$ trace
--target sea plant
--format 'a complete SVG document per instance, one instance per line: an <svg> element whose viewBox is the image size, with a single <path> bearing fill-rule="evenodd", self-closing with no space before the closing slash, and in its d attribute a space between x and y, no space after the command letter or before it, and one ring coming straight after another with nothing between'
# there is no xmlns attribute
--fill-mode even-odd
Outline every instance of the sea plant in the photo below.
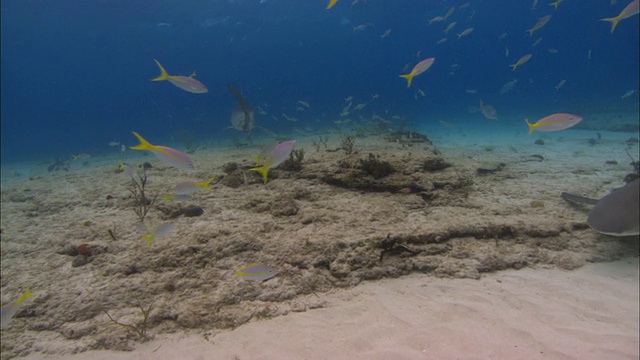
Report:
<svg viewBox="0 0 640 360"><path fill-rule="evenodd" d="M298 149L292 151L287 159L279 167L280 169L285 170L292 170L296 171L302 169L302 162L304 158L304 149Z"/></svg>
<svg viewBox="0 0 640 360"><path fill-rule="evenodd" d="M355 136L351 135L342 135L341 138L341 144L340 148L344 150L346 154L352 154L355 143Z"/></svg>
<svg viewBox="0 0 640 360"><path fill-rule="evenodd" d="M157 193L151 197L147 196L146 186L148 178L147 175L148 166L143 166L142 170L137 170L137 179L133 176L131 176L131 182L128 190L129 190L134 199L134 212L142 224L146 216L157 199L158 195Z"/></svg>
<svg viewBox="0 0 640 360"><path fill-rule="evenodd" d="M107 310L102 309L108 317L113 323L132 331L137 334L140 338L145 339L147 336L147 324L149 315L152 308L152 303L145 309L141 304L138 299L138 306L142 313L142 319L138 322L134 324L127 324L120 322L116 320L109 314Z"/></svg>

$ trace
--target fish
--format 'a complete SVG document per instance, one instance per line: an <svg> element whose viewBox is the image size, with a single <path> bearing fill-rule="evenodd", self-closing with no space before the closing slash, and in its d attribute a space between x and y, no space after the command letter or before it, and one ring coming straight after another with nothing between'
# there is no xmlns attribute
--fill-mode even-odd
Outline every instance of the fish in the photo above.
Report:
<svg viewBox="0 0 640 360"><path fill-rule="evenodd" d="M459 34L457 34L458 38L459 39L473 32L474 28L467 28Z"/></svg>
<svg viewBox="0 0 640 360"><path fill-rule="evenodd" d="M208 185L215 179L213 177L201 182L191 181L178 183L173 190L173 194L191 194L199 190L199 189L203 189L211 191L214 190Z"/></svg>
<svg viewBox="0 0 640 360"><path fill-rule="evenodd" d="M437 16L428 20L429 25L430 25L435 22L440 22L445 20L445 18L441 16Z"/></svg>
<svg viewBox="0 0 640 360"><path fill-rule="evenodd" d="M564 192L561 193L561 197L568 202L581 205L595 205L589 212L587 219L588 225L594 230L600 233L612 236L637 236L640 232L639 220L640 216L639 211L638 200L640 181L637 179L614 191L600 199L594 199Z"/></svg>
<svg viewBox="0 0 640 360"><path fill-rule="evenodd" d="M285 120L293 122L297 122L298 120L299 119L291 116L286 115L288 114L283 113L281 114L285 119Z"/></svg>
<svg viewBox="0 0 640 360"><path fill-rule="evenodd" d="M624 94L621 97L622 102L634 94L638 91L637 89L633 89L628 91Z"/></svg>
<svg viewBox="0 0 640 360"><path fill-rule="evenodd" d="M414 67L411 71L411 72L407 74L399 75L399 77L405 78L407 81L407 87L410 87L412 82L413 77L417 76L429 69L433 64L435 62L435 58L428 58L426 59L421 61L417 64Z"/></svg>
<svg viewBox="0 0 640 360"><path fill-rule="evenodd" d="M508 46L506 46L505 49L505 57L509 57L510 52Z"/></svg>
<svg viewBox="0 0 640 360"><path fill-rule="evenodd" d="M163 194L163 201L170 201L174 202L187 201L194 199L192 194L174 194L166 193L168 194Z"/></svg>
<svg viewBox="0 0 640 360"><path fill-rule="evenodd" d="M326 8L326 9L330 9L336 4L338 0L330 0Z"/></svg>
<svg viewBox="0 0 640 360"><path fill-rule="evenodd" d="M308 102L302 100L298 100L297 103L305 107L305 108L309 108L310 106Z"/></svg>
<svg viewBox="0 0 640 360"><path fill-rule="evenodd" d="M275 277L279 272L275 269L271 267L265 265L257 264L250 264L241 268L236 271L236 275L246 280L257 281L263 281Z"/></svg>
<svg viewBox="0 0 640 360"><path fill-rule="evenodd" d="M274 168L286 160L291 152L292 152L296 142L295 140L289 140L278 144L270 149L264 151L264 155L260 156L258 161L261 163L261 166L249 169L251 171L255 171L263 175L264 184L267 182L267 177L269 169Z"/></svg>
<svg viewBox="0 0 640 360"><path fill-rule="evenodd" d="M466 89L465 92L469 94L476 94L477 92L477 90L475 89Z"/></svg>
<svg viewBox="0 0 640 360"><path fill-rule="evenodd" d="M562 80L554 87L556 90L557 91L565 84L566 80Z"/></svg>
<svg viewBox="0 0 640 360"><path fill-rule="evenodd" d="M484 104L482 100L480 100L480 103L479 110L483 115L486 119L493 120L497 120L497 113L496 109L492 106L490 105Z"/></svg>
<svg viewBox="0 0 640 360"><path fill-rule="evenodd" d="M541 28L546 25L551 18L551 15L546 15L541 17L540 17L534 26L531 29L525 30L530 33L528 34L532 37L533 33Z"/></svg>
<svg viewBox="0 0 640 360"><path fill-rule="evenodd" d="M500 91L501 96L502 95L512 90L518 80L516 79L514 79L508 82L503 85Z"/></svg>
<svg viewBox="0 0 640 360"><path fill-rule="evenodd" d="M440 44L441 44L447 41L447 38L443 38L439 39L436 43L437 45Z"/></svg>
<svg viewBox="0 0 640 360"><path fill-rule="evenodd" d="M247 101L242 95L232 84L228 83L227 86L238 102L238 106L233 110L230 121L233 128L242 132L249 133L255 126L255 115L253 110L250 106Z"/></svg>
<svg viewBox="0 0 640 360"><path fill-rule="evenodd" d="M547 49L548 52L552 54L557 54L558 52L558 50L554 48L551 48Z"/></svg>
<svg viewBox="0 0 640 360"><path fill-rule="evenodd" d="M533 0L533 2L531 8L533 10L535 10L537 8L538 2L540 0Z"/></svg>
<svg viewBox="0 0 640 360"><path fill-rule="evenodd" d="M560 3L564 1L565 0L555 0L557 1L547 4L550 6L554 6L555 10L557 10Z"/></svg>
<svg viewBox="0 0 640 360"><path fill-rule="evenodd" d="M357 104L354 108L354 110L360 110L366 107L368 105L365 103L361 103Z"/></svg>
<svg viewBox="0 0 640 360"><path fill-rule="evenodd" d="M550 132L564 130L574 126L575 125L580 122L583 118L577 115L570 114L566 113L556 113L545 117L539 120L534 124L530 123L528 119L525 120L529 127L529 136L536 130L546 132Z"/></svg>
<svg viewBox="0 0 640 360"><path fill-rule="evenodd" d="M153 152L158 158L166 163L178 168L186 170L190 170L193 169L193 163L188 155L172 148L158 145L152 145L136 132L132 132L140 142L140 144L129 148L133 150L144 150Z"/></svg>
<svg viewBox="0 0 640 360"><path fill-rule="evenodd" d="M119 146L120 144L120 142L116 141L112 141L107 145L112 146Z"/></svg>
<svg viewBox="0 0 640 360"><path fill-rule="evenodd" d="M351 102L354 98L353 96L349 96L343 100L346 102Z"/></svg>
<svg viewBox="0 0 640 360"><path fill-rule="evenodd" d="M640 0L632 0L616 17L606 18L600 19L600 21L604 21L611 22L612 25L610 33L613 33L617 26L620 21L624 19L628 18L639 13L640 7Z"/></svg>
<svg viewBox="0 0 640 360"><path fill-rule="evenodd" d="M542 37L539 37L532 45L532 47L536 47L542 40Z"/></svg>
<svg viewBox="0 0 640 360"><path fill-rule="evenodd" d="M170 82L177 87L188 92L196 94L201 94L209 92L204 84L194 78L196 76L195 71L189 76L169 75L163 67L158 60L154 59L161 71L161 74L157 77L150 80L153 81L162 81L166 80Z"/></svg>
<svg viewBox="0 0 640 360"><path fill-rule="evenodd" d="M380 36L381 40L389 36L392 31L392 29L390 28L388 29Z"/></svg>
<svg viewBox="0 0 640 360"><path fill-rule="evenodd" d="M87 153L81 153L77 155L76 155L71 154L72 160L85 160L91 158L91 155Z"/></svg>
<svg viewBox="0 0 640 360"><path fill-rule="evenodd" d="M452 6L447 12L444 17L445 20L449 18L453 13L455 9L455 6Z"/></svg>
<svg viewBox="0 0 640 360"><path fill-rule="evenodd" d="M146 241L148 247L150 245L152 240L154 240L169 233L174 227L170 224L161 224L152 229L150 229L143 223L137 225L138 231L144 232L147 234L142 236L141 235L141 239Z"/></svg>
<svg viewBox="0 0 640 360"><path fill-rule="evenodd" d="M630 236L639 235L639 223L640 219L639 206L639 196L640 180L637 179L614 191L600 199L591 210L588 215L587 222L592 229L600 233L613 236Z"/></svg>
<svg viewBox="0 0 640 360"><path fill-rule="evenodd" d="M446 34L458 23L454 21L455 22L450 23L444 30L445 34Z"/></svg>
<svg viewBox="0 0 640 360"><path fill-rule="evenodd" d="M28 299L32 298L34 295L30 292L28 286L21 296L15 301L1 308L1 317L0 328L4 329L8 325L10 321L14 316L24 305Z"/></svg>
<svg viewBox="0 0 640 360"><path fill-rule="evenodd" d="M527 54L527 55L522 56L517 62L511 65L508 65L512 67L512 71L515 71L517 67L529 61L532 56L531 54Z"/></svg>

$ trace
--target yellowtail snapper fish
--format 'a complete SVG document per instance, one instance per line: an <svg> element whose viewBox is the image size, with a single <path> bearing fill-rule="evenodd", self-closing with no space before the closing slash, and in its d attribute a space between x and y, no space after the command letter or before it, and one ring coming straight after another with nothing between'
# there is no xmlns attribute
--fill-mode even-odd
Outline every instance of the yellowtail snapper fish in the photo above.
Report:
<svg viewBox="0 0 640 360"><path fill-rule="evenodd" d="M151 230L146 224L142 223L137 225L137 229L138 231L146 233L146 235L141 236L141 239L146 241L148 247L149 245L150 247L151 241L159 238L165 235L170 232L174 227L170 224L161 224Z"/></svg>
<svg viewBox="0 0 640 360"><path fill-rule="evenodd" d="M577 115L570 114L566 113L557 113L545 117L539 120L534 124L530 123L528 119L525 120L529 127L529 136L536 130L546 132L550 132L564 130L574 126L580 122L583 118Z"/></svg>
<svg viewBox="0 0 640 360"><path fill-rule="evenodd" d="M275 269L271 267L265 265L255 264L250 264L241 268L236 271L236 275L246 280L257 281L263 281L275 277L279 272Z"/></svg>
<svg viewBox="0 0 640 360"><path fill-rule="evenodd" d="M28 299L32 298L34 295L30 292L28 286L21 296L17 300L12 303L2 307L1 312L1 319L0 328L5 328L13 317L24 305Z"/></svg>
<svg viewBox="0 0 640 360"><path fill-rule="evenodd" d="M261 164L261 166L249 169L249 170L258 172L263 175L264 183L268 182L267 181L267 176L269 169L274 168L286 160L291 152L292 152L296 142L295 140L289 140L278 144L270 149L266 149L256 160Z"/></svg>
<svg viewBox="0 0 640 360"><path fill-rule="evenodd" d="M179 151L166 146L154 145L151 144L143 138L136 132L131 132L137 137L141 144L129 148L133 150L144 150L153 152L159 159L171 165L181 169L188 170L193 169L193 164L188 155Z"/></svg>
<svg viewBox="0 0 640 360"><path fill-rule="evenodd" d="M209 89L199 81L194 78L196 76L195 71L189 76L169 75L166 71L158 61L154 59L154 60L160 69L162 73L157 77L150 80L153 81L163 81L167 80L177 87L181 89L191 93L200 94L207 93Z"/></svg>
<svg viewBox="0 0 640 360"><path fill-rule="evenodd" d="M176 185L173 191L174 194L191 194L199 190L199 189L203 189L211 191L213 190L209 185L214 179L213 177L205 181L199 182L194 181L182 182Z"/></svg>
<svg viewBox="0 0 640 360"><path fill-rule="evenodd" d="M435 58L428 58L426 59L421 61L417 64L414 67L411 71L411 72L407 74L399 75L399 77L405 78L407 81L407 87L410 87L412 82L413 77L420 75L431 67L435 61Z"/></svg>

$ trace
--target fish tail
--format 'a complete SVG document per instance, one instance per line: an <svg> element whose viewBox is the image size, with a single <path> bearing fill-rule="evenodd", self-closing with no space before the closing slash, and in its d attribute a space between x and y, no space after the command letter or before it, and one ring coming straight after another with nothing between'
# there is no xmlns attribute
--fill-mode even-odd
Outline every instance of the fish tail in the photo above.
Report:
<svg viewBox="0 0 640 360"><path fill-rule="evenodd" d="M526 122L529 127L529 134L530 136L533 132L536 126L534 125L536 124L531 124L528 119L525 119Z"/></svg>
<svg viewBox="0 0 640 360"><path fill-rule="evenodd" d="M612 25L610 33L613 33L614 31L621 19L619 16L615 16L617 17L609 18L604 18L599 20L602 21L607 21L612 23Z"/></svg>
<svg viewBox="0 0 640 360"><path fill-rule="evenodd" d="M262 167L258 167L249 169L251 171L255 171L261 174L262 174L265 185L267 183L267 179L268 169L270 169L266 166L260 166Z"/></svg>
<svg viewBox="0 0 640 360"><path fill-rule="evenodd" d="M155 150L155 147L147 141L141 136L136 132L132 132L136 137L139 140L140 144L135 146L131 146L130 149L135 150Z"/></svg>
<svg viewBox="0 0 640 360"><path fill-rule="evenodd" d="M215 178L213 177L200 184L200 186L204 189L212 191L213 190L209 185Z"/></svg>
<svg viewBox="0 0 640 360"><path fill-rule="evenodd" d="M141 239L146 241L146 245L149 246L150 246L152 240L155 234L149 234L151 235L142 236Z"/></svg>
<svg viewBox="0 0 640 360"><path fill-rule="evenodd" d="M531 29L525 31L529 32L529 36L532 36L535 30Z"/></svg>
<svg viewBox="0 0 640 360"><path fill-rule="evenodd" d="M517 63L515 64L510 65L508 66L512 67L512 71L515 71L518 65Z"/></svg>
<svg viewBox="0 0 640 360"><path fill-rule="evenodd" d="M169 75L160 63L155 58L154 60L160 69L161 73L158 77L151 79L151 81L160 81L167 80L169 79Z"/></svg>
<svg viewBox="0 0 640 360"><path fill-rule="evenodd" d="M399 77L405 78L407 81L407 87L410 87L412 82L413 76L414 76L413 73L411 73L407 74L399 75Z"/></svg>

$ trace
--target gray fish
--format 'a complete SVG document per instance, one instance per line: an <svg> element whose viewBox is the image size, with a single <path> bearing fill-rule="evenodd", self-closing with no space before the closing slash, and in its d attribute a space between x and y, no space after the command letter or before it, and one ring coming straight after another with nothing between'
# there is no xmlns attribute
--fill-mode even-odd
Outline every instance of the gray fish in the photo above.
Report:
<svg viewBox="0 0 640 360"><path fill-rule="evenodd" d="M234 86L230 84L226 84L232 93L236 98L238 102L238 106L232 113L230 121L233 128L240 131L247 133L251 131L255 126L255 119L254 112L251 108L246 100Z"/></svg>
<svg viewBox="0 0 640 360"><path fill-rule="evenodd" d="M640 180L636 180L620 188L600 199L590 212L589 211L587 222L594 230L604 234L615 236L631 236L640 234L640 222L639 199Z"/></svg>
<svg viewBox="0 0 640 360"><path fill-rule="evenodd" d="M561 193L564 199L573 203L587 204L588 205L595 204L588 214L587 222L592 229L600 233L613 236L634 236L640 234L640 222L639 199L640 180L635 180L616 190L598 200L591 199L567 193Z"/></svg>

